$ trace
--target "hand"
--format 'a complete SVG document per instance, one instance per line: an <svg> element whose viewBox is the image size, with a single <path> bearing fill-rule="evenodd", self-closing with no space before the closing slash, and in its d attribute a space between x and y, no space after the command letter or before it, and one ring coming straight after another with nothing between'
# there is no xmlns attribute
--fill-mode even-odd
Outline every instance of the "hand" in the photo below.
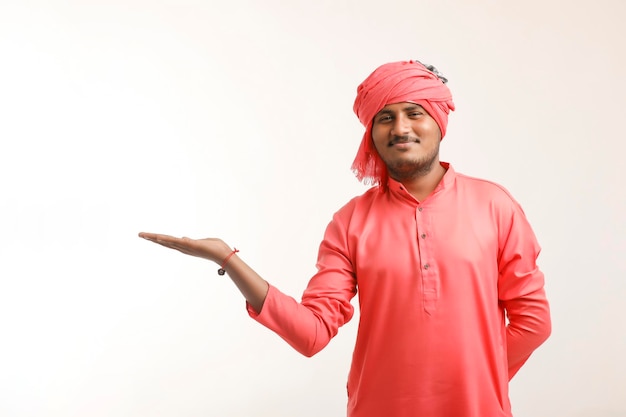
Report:
<svg viewBox="0 0 626 417"><path fill-rule="evenodd" d="M233 252L229 246L219 238L192 239L187 237L178 238L168 235L140 232L139 237L156 243L168 248L175 249L185 254L210 260L216 263L220 264ZM269 284L239 258L235 257L234 259L229 261L228 267L229 269L228 273L254 311L260 314L269 289Z"/></svg>
<svg viewBox="0 0 626 417"><path fill-rule="evenodd" d="M206 259L220 264L232 251L227 244L220 239L216 238L194 239L186 237L179 238L167 235L151 233L141 232L139 237L161 245L165 247L177 250L185 254Z"/></svg>

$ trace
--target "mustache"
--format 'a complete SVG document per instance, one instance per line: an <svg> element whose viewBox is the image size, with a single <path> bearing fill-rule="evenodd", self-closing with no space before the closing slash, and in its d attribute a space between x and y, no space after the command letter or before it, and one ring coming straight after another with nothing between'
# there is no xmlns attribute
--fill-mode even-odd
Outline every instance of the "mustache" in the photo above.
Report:
<svg viewBox="0 0 626 417"><path fill-rule="evenodd" d="M414 136L406 135L398 136L394 135L390 141L388 145L390 147L398 143L407 143L412 142L419 143L421 142L419 138Z"/></svg>

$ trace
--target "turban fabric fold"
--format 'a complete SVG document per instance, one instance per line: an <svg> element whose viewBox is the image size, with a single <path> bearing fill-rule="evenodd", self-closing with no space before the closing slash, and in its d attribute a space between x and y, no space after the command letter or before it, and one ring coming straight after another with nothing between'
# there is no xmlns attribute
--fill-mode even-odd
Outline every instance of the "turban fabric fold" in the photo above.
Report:
<svg viewBox="0 0 626 417"><path fill-rule="evenodd" d="M357 95L353 109L360 121L367 128L364 135L352 167L358 179L366 183L377 184L386 187L388 176L387 168L375 148L372 138L372 126L375 115L386 105L403 102L410 102L421 105L436 122L440 129L442 138L445 136L449 111L454 110L451 92L440 78L417 60L387 63L379 67L360 84L357 89Z"/></svg>

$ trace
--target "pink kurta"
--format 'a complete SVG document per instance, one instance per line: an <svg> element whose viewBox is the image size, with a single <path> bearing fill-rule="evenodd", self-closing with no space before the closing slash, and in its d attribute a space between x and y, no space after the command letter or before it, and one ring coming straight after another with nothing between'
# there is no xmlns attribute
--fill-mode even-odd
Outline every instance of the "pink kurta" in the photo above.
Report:
<svg viewBox="0 0 626 417"><path fill-rule="evenodd" d="M422 202L418 202L397 182L390 180L388 191L382 192L376 187L353 199L335 214L320 246L316 275L311 279L300 303L271 286L260 315L248 308L251 316L278 334L303 355L310 356L320 351L352 316L354 311L350 301L359 292L360 321L348 383L348 417L511 417L507 382L550 333L549 309L544 290L544 276L535 264L540 248L520 206L503 188L494 183L457 174L449 164L441 163L448 171L435 191Z"/></svg>

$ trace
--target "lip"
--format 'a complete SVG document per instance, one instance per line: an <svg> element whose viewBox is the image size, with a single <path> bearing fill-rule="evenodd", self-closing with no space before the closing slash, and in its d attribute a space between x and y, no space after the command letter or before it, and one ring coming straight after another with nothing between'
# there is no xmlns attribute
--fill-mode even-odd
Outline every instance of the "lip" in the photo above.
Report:
<svg viewBox="0 0 626 417"><path fill-rule="evenodd" d="M418 144L418 142L414 141L398 141L394 142L390 142L389 147L400 149L407 149L414 145Z"/></svg>
<svg viewBox="0 0 626 417"><path fill-rule="evenodd" d="M400 142L390 145L393 147L402 149L411 147L411 146L416 143L413 142Z"/></svg>

